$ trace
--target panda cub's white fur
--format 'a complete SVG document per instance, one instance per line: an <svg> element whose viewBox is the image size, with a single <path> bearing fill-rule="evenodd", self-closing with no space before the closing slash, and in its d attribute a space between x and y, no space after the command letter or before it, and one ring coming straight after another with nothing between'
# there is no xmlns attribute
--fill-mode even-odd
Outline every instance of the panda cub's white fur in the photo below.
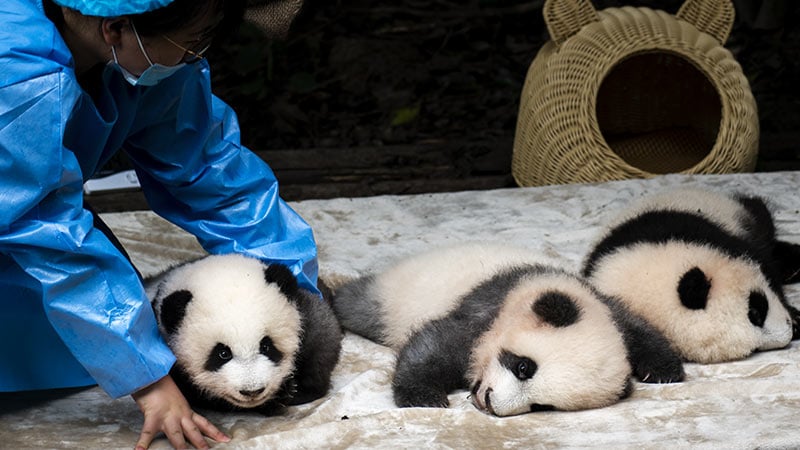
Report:
<svg viewBox="0 0 800 450"><path fill-rule="evenodd" d="M337 360L340 349L341 331L327 303L298 287L296 279L289 269L279 264L267 265L255 259L240 255L230 254L209 256L171 269L145 283L162 334L178 360L171 373L191 404L218 409L256 409L268 413L283 405L309 401L327 392L331 372Z"/></svg>
<svg viewBox="0 0 800 450"><path fill-rule="evenodd" d="M522 264L541 263L543 259L533 255L530 251L514 247L475 242L467 247L463 246L443 247L419 256L402 259L375 278L374 290L381 293L381 307L385 316L384 343L398 350L406 342L407 338L421 326L433 319L444 316L455 307L462 296L470 291L486 278L486 274L492 274L504 268ZM470 257L464 257L467 252ZM418 294L424 291L424 295Z"/></svg>
<svg viewBox="0 0 800 450"><path fill-rule="evenodd" d="M783 348L797 333L797 313L786 301L782 287L799 263L797 246L777 240L771 216L764 201L755 197L733 197L706 190L681 189L647 197L612 220L584 262L583 274L605 294L619 299L662 331L686 360L707 363L740 359L757 350Z"/></svg>
<svg viewBox="0 0 800 450"><path fill-rule="evenodd" d="M399 351L393 382L394 401L400 406L448 406L447 393L460 388L471 388L473 403L482 410L501 416L548 409L574 410L608 405L629 394L631 373L654 382L680 380L683 376L681 363L664 338L642 320L629 314L622 307L599 297L592 287L573 274L544 262L541 257L521 248L491 243L469 243L435 249L400 260L382 272L357 279L339 288L334 295L333 308L344 328Z"/></svg>

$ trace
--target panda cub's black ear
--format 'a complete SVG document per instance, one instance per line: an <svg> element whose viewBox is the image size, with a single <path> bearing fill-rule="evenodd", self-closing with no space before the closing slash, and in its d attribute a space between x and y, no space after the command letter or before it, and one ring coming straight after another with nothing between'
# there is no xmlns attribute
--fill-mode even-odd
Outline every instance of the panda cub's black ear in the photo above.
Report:
<svg viewBox="0 0 800 450"><path fill-rule="evenodd" d="M681 302L686 308L694 310L705 309L711 285L703 271L697 267L693 267L682 276L679 282L677 290Z"/></svg>
<svg viewBox="0 0 800 450"><path fill-rule="evenodd" d="M778 240L775 244L773 255L778 264L782 283L787 284L791 284L800 282L800 245Z"/></svg>
<svg viewBox="0 0 800 450"><path fill-rule="evenodd" d="M187 306L193 297L190 291L184 290L180 290L171 293L162 300L160 312L160 321L168 334L173 334L179 327L185 315Z"/></svg>
<svg viewBox="0 0 800 450"><path fill-rule="evenodd" d="M570 297L564 294L557 292L547 292L535 301L532 306L533 312L541 318L545 322L556 327L565 327L573 324L577 322L580 316L580 309Z"/></svg>
<svg viewBox="0 0 800 450"><path fill-rule="evenodd" d="M281 264L272 263L268 267L264 269L265 280L268 284L271 283L277 284L282 293L291 299L295 297L299 288L297 280L295 276L288 267Z"/></svg>

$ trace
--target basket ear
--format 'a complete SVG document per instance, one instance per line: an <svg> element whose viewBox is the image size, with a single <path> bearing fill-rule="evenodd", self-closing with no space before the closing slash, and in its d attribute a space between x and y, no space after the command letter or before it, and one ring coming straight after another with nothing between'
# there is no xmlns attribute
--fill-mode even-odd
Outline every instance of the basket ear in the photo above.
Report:
<svg viewBox="0 0 800 450"><path fill-rule="evenodd" d="M272 38L285 38L294 19L302 8L303 0L248 0L245 15L245 19L258 27L268 36Z"/></svg>
<svg viewBox="0 0 800 450"><path fill-rule="evenodd" d="M700 30L714 37L722 44L726 42L734 23L735 11L733 4L731 0L686 0L677 13L675 17L690 23Z"/></svg>
<svg viewBox="0 0 800 450"><path fill-rule="evenodd" d="M578 32L584 26L600 19L590 0L546 0L543 7L543 16L552 40L559 45Z"/></svg>

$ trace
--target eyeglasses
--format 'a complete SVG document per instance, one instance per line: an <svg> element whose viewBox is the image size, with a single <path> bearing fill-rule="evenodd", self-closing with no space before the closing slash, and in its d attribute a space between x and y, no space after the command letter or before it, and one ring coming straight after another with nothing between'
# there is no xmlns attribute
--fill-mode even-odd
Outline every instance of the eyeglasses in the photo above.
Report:
<svg viewBox="0 0 800 450"><path fill-rule="evenodd" d="M176 42L165 35L161 35L163 38L178 48L184 51L184 55L181 60L181 62L189 64L195 63L200 61L204 58L204 54L209 48L211 44L208 44L200 50L196 52L192 50L188 49L181 45Z"/></svg>

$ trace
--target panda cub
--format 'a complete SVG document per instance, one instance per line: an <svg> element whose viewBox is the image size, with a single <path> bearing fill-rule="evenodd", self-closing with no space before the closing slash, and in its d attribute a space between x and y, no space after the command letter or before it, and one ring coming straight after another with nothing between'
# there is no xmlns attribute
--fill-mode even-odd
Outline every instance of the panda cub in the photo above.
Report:
<svg viewBox="0 0 800 450"><path fill-rule="evenodd" d="M267 414L275 412L283 406L308 402L323 396L329 388L331 373L338 361L342 338L341 329L328 303L299 287L296 278L287 267L279 264L267 265L257 259L235 254L209 256L171 269L145 282L146 291L151 300L161 332L177 359L171 373L176 383L192 405L221 410L255 410Z"/></svg>
<svg viewBox="0 0 800 450"><path fill-rule="evenodd" d="M773 219L764 201L760 198L740 196L733 197L705 190L683 189L647 197L612 222L585 259L582 272L602 293L619 299L633 311L643 316L668 337L685 360L703 363L721 362L745 358L754 351L783 348L798 336L798 311L789 305L783 291L783 283L797 281L800 264L799 246L777 240Z"/></svg>
<svg viewBox="0 0 800 450"><path fill-rule="evenodd" d="M608 405L631 393L631 372L650 383L680 381L684 375L681 361L663 336L641 319L629 314L623 307L598 296L591 286L567 271L539 263L540 258L520 248L488 243L469 243L434 250L404 259L382 272L353 280L335 291L333 303L334 311L345 329L397 350L398 354L392 386L395 403L402 407L416 406L447 407L447 394L456 389L471 388L471 400L477 408L499 417L549 409L575 410Z"/></svg>

